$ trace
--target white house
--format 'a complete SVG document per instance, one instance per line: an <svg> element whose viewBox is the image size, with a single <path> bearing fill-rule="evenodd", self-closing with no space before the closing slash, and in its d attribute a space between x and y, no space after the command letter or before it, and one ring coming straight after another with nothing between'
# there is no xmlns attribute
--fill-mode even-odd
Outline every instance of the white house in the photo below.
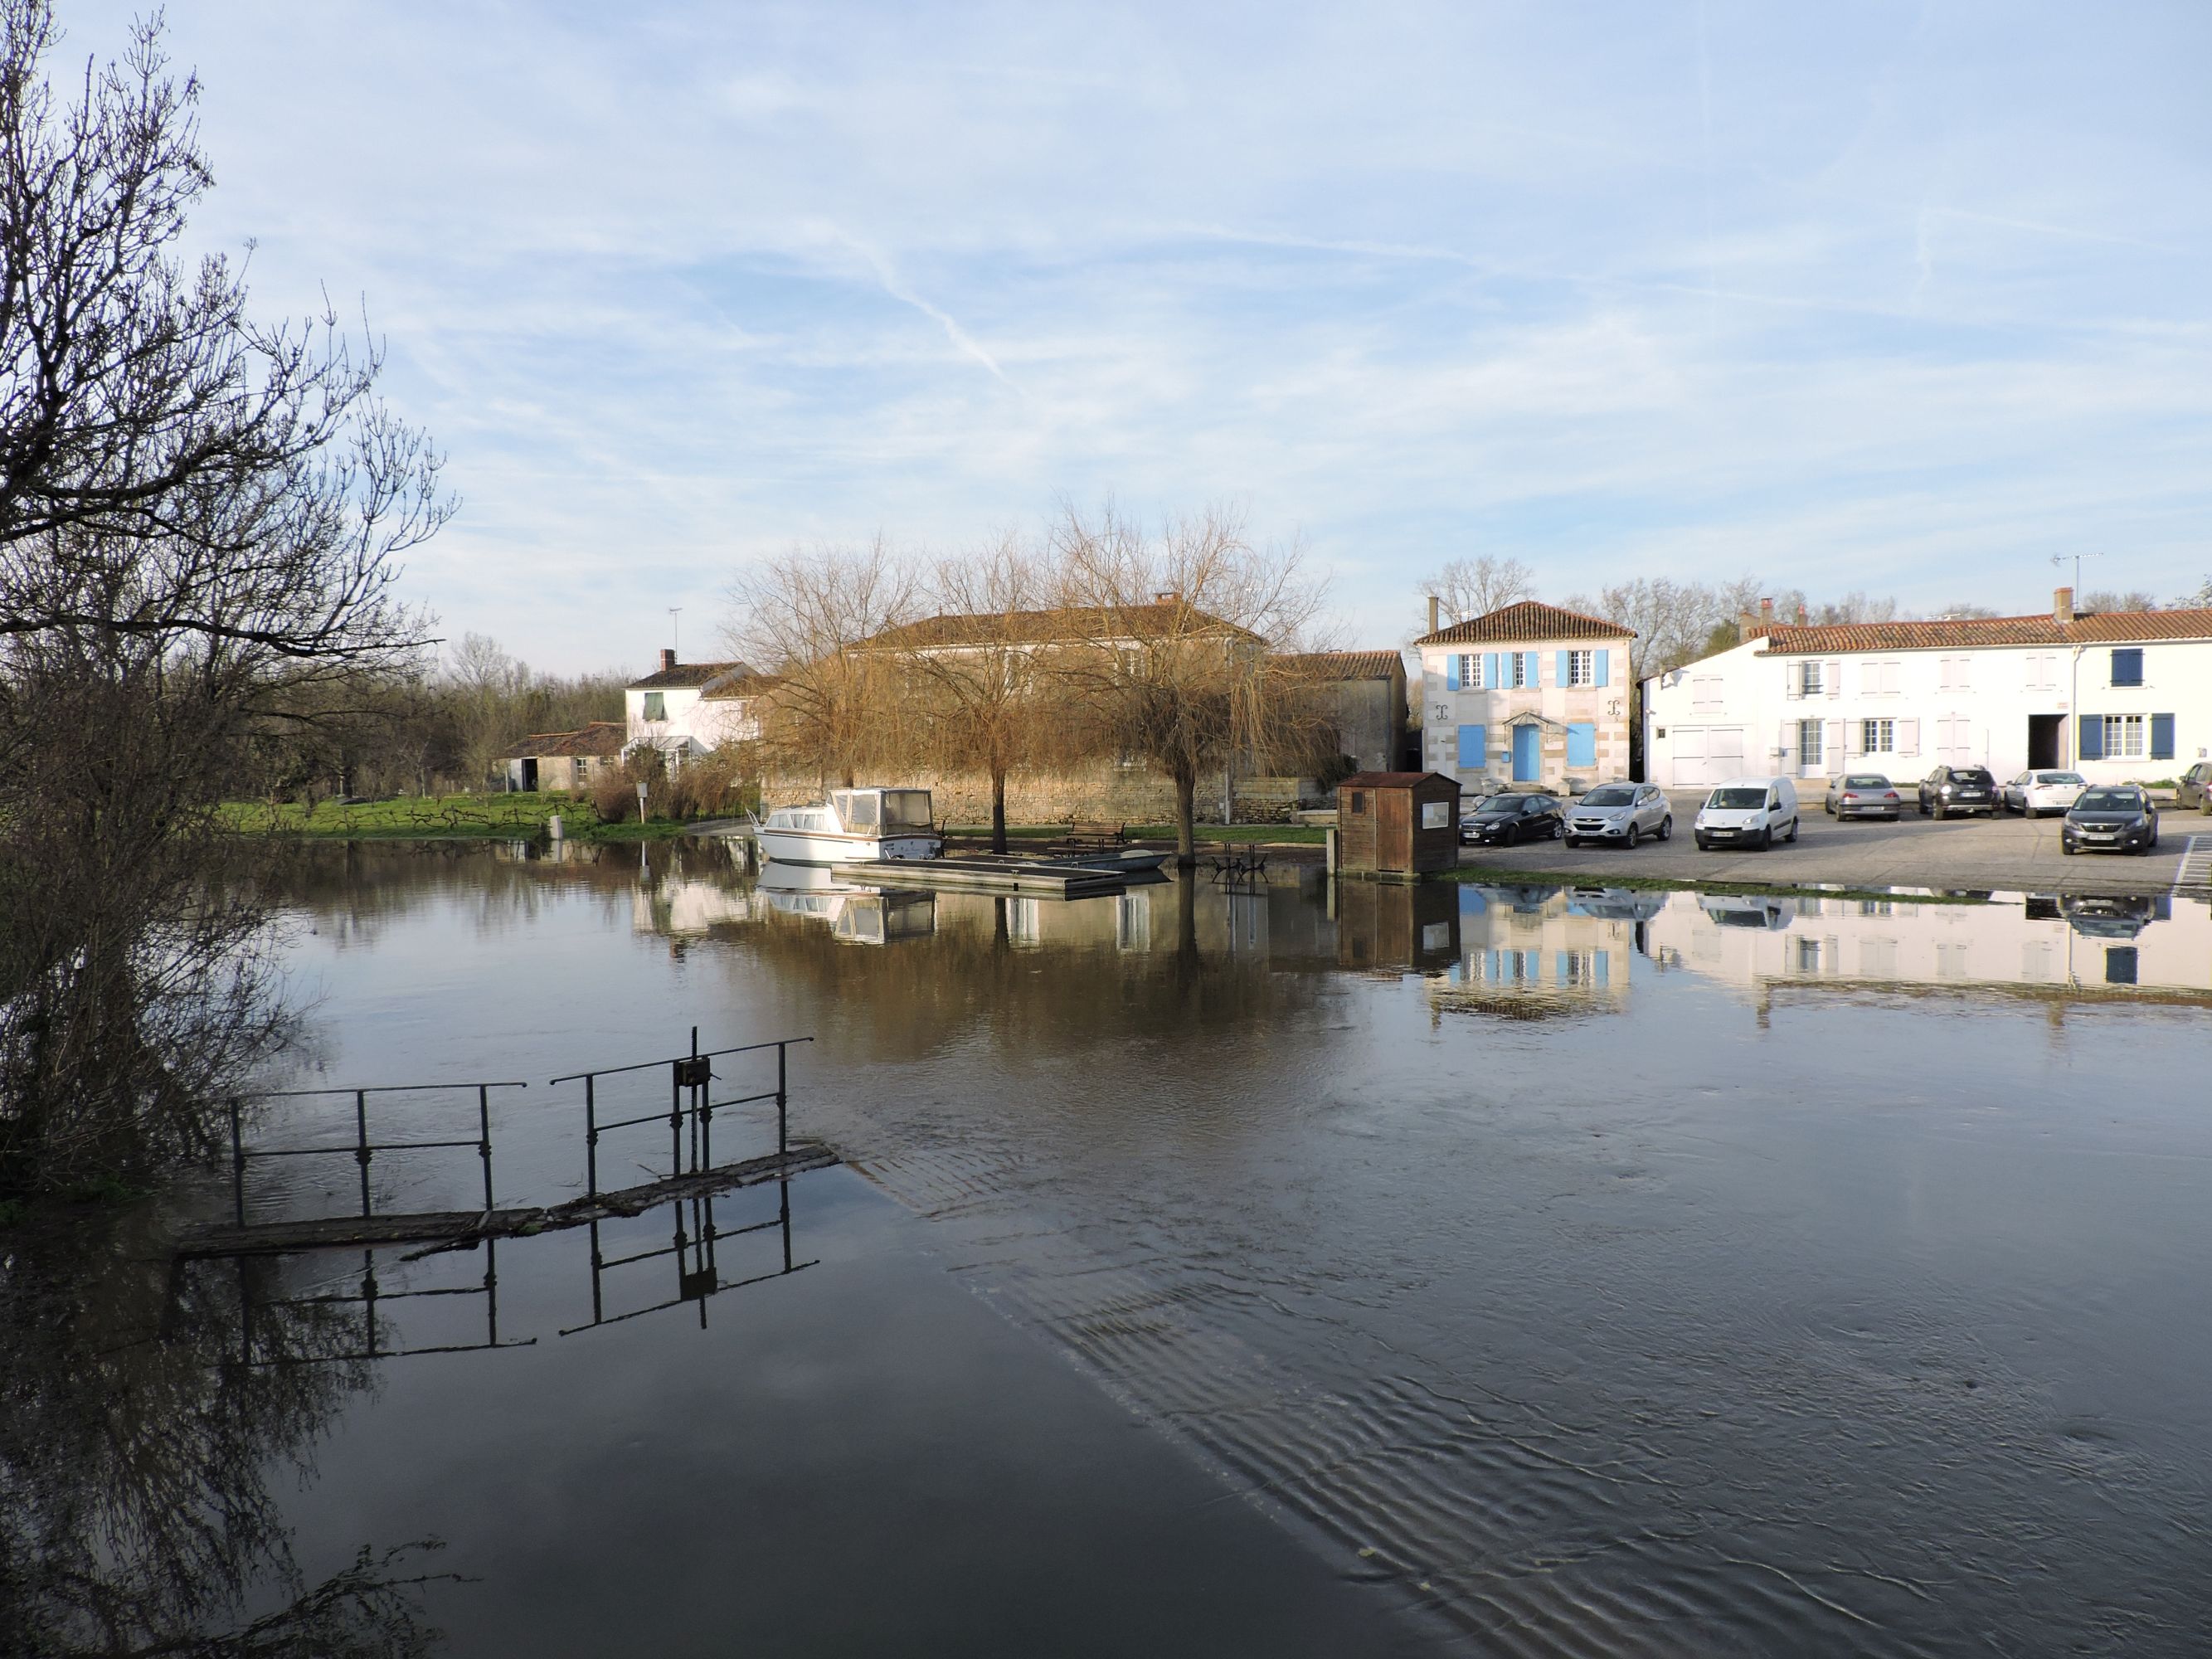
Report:
<svg viewBox="0 0 2212 1659"><path fill-rule="evenodd" d="M2071 588L2058 588L2050 615L1816 626L1756 625L1738 646L1644 682L1645 777L1665 787L1697 787L1742 773L1825 777L1849 769L1881 771L1899 781L1916 780L1939 764L1984 764L2002 781L2027 768L2073 768L2093 783L2166 778L2212 751L2212 608L2075 615Z"/></svg>
<svg viewBox="0 0 2212 1659"><path fill-rule="evenodd" d="M625 751L645 746L659 751L672 770L726 744L757 738L761 729L754 701L771 683L739 661L679 664L673 650L663 649L658 671L627 686L625 692Z"/></svg>
<svg viewBox="0 0 2212 1659"><path fill-rule="evenodd" d="M1630 648L1635 632L1623 625L1526 600L1428 634L1414 642L1421 661L1425 764L1468 787L1481 781L1563 789L1570 782L1626 777L1629 769Z"/></svg>

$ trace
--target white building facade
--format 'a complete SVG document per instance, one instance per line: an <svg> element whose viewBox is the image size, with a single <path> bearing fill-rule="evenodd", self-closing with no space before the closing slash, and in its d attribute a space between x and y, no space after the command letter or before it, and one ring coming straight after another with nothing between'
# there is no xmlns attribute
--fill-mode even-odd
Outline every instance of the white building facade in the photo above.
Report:
<svg viewBox="0 0 2212 1659"><path fill-rule="evenodd" d="M2059 589L2050 616L1760 629L1735 647L1644 683L1645 779L1666 787L1697 787L1742 774L1824 778L1848 770L1881 771L1899 783L1916 781L1939 765L1985 765L2001 782L2031 767L2076 769L2093 784L2171 778L2212 752L2212 609L2074 615L2071 589Z"/></svg>
<svg viewBox="0 0 2212 1659"><path fill-rule="evenodd" d="M1485 784L1558 789L1629 775L1630 649L1633 629L1529 600L1435 631L1414 642L1420 657L1425 765L1470 787Z"/></svg>
<svg viewBox="0 0 2212 1659"><path fill-rule="evenodd" d="M742 662L678 664L672 650L662 650L660 668L625 689L625 751L643 747L658 750L672 770L727 744L753 740L761 734L755 699L767 684Z"/></svg>

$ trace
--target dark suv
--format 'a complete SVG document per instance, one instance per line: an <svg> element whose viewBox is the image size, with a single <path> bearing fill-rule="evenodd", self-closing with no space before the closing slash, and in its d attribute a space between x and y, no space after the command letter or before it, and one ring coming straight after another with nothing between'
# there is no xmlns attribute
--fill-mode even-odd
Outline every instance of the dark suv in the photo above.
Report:
<svg viewBox="0 0 2212 1659"><path fill-rule="evenodd" d="M2195 806L2203 814L2212 817L2212 761L2197 763L2178 781L2175 803L2177 810Z"/></svg>
<svg viewBox="0 0 2212 1659"><path fill-rule="evenodd" d="M1986 768L1938 766L1919 782L1917 793L1919 812L1923 816L1932 815L1940 820L1953 813L1978 812L1995 817L1998 811L1998 793L1994 778Z"/></svg>

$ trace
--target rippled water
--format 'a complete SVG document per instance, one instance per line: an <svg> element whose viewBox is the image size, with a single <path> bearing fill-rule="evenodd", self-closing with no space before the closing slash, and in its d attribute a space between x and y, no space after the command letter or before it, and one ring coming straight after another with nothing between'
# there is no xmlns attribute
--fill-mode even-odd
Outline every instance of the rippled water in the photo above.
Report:
<svg viewBox="0 0 2212 1659"><path fill-rule="evenodd" d="M2211 1620L2212 1419L2207 1055L2212 1055L2212 913L2201 900L1932 902L1745 899L1561 888L1326 887L1292 877L1251 894L1176 883L1072 906L964 896L888 900L750 882L706 849L548 861L369 848L334 854L301 888L295 982L319 994L320 1077L352 1085L452 1075L532 1079L497 1107L502 1196L561 1196L578 1178L574 1103L543 1079L678 1048L694 1023L711 1046L803 1033L795 1120L923 1221L916 1236L945 1271L1084 1366L1095 1384L1292 1523L1317 1580L1378 1581L1459 1650L1531 1655L2199 1652ZM476 1171L469 1161L380 1170L392 1200L465 1200ZM287 1173L256 1202L343 1205L352 1167ZM395 1468L439 1455L421 1419L399 1414L377 1442ZM490 1388L501 1355L441 1359Z"/></svg>

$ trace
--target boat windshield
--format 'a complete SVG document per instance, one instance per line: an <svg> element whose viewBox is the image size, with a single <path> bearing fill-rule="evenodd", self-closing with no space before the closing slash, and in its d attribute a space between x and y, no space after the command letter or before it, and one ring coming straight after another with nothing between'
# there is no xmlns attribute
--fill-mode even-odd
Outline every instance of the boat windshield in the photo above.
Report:
<svg viewBox="0 0 2212 1659"><path fill-rule="evenodd" d="M878 795L866 792L847 792L835 798L846 828L852 830L875 830L878 824Z"/></svg>
<svg viewBox="0 0 2212 1659"><path fill-rule="evenodd" d="M928 829L932 823L932 793L927 789L896 789L881 791L881 823L884 829Z"/></svg>

